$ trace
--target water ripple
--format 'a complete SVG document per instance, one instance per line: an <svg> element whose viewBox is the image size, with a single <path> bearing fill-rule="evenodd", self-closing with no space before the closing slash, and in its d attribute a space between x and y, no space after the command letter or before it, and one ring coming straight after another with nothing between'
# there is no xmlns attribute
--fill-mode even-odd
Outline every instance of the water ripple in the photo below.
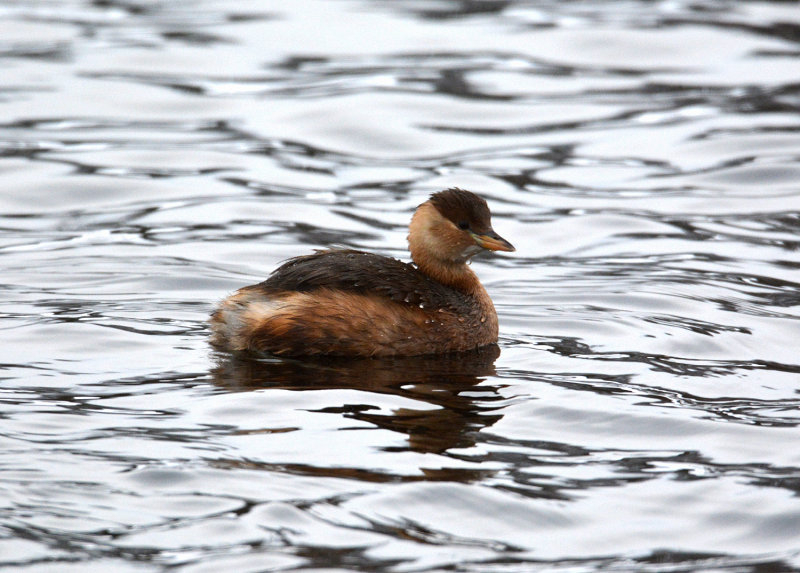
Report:
<svg viewBox="0 0 800 573"><path fill-rule="evenodd" d="M1 6L0 234L3 354L0 358L0 568L11 571L411 571L800 571L798 320L800 306L798 17L795 5L783 2L599 2L449 1L236 3L30 0ZM479 191L492 205L494 227L519 249L509 256L476 257L472 265L493 297L501 322L500 346L461 356L362 361L250 358L215 352L207 346L207 315L227 292L263 279L281 260L337 244L406 258L407 223L415 207L430 193L454 185Z"/></svg>

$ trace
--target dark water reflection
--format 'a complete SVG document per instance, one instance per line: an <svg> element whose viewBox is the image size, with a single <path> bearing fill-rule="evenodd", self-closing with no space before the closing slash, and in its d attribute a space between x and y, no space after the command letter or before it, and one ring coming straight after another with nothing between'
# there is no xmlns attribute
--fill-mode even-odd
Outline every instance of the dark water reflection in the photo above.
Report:
<svg viewBox="0 0 800 573"><path fill-rule="evenodd" d="M12 571L449 571L507 573L514 571L800 571L800 248L800 13L792 2L314 1L279 2L27 0L0 5L0 329L0 569ZM454 184L481 192L493 207L495 227L519 248L513 255L477 259L473 266L493 296L501 322L500 346L465 356L384 361L292 361L226 356L208 348L206 318L218 299L239 286L259 281L283 259L336 244L405 258L406 227L413 209L428 193Z"/></svg>
<svg viewBox="0 0 800 573"><path fill-rule="evenodd" d="M444 453L451 449L473 447L477 433L500 417L492 412L502 406L492 404L503 399L492 385L482 383L496 374L494 362L500 354L500 348L494 345L471 352L443 357L418 357L360 360L325 358L312 360L257 359L224 356L213 373L214 383L228 391L249 391L267 388L301 391L337 390L353 390L370 394L390 394L420 403L425 409L399 408L388 414L376 412L381 407L368 404L352 404L328 407L322 410L369 423L377 427L408 435L408 448L417 452ZM393 452L404 448L391 447Z"/></svg>

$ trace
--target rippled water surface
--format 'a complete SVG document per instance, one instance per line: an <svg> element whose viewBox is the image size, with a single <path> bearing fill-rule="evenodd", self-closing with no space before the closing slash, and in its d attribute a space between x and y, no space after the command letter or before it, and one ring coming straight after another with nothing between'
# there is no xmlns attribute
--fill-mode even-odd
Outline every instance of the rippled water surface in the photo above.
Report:
<svg viewBox="0 0 800 573"><path fill-rule="evenodd" d="M651 1L416 1L10 0L0 4L0 327L0 566L5 571L218 571L511 572L531 571L800 571L800 12L795 2ZM478 191L490 201L496 229L518 247L514 254L479 258L473 265L495 300L501 323L500 346L464 357L347 362L235 359L208 347L206 318L216 302L235 288L261 280L283 259L338 244L404 258L406 226L413 210L430 192L456 185Z"/></svg>

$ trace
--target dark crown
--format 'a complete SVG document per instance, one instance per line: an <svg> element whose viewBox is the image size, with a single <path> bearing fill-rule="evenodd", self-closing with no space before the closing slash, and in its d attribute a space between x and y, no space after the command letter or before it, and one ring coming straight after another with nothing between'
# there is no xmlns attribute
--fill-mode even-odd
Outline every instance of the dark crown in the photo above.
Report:
<svg viewBox="0 0 800 573"><path fill-rule="evenodd" d="M470 229L475 232L487 231L491 229L491 215L486 201L474 193L458 188L452 188L432 194L429 200L441 215L458 226L465 229L464 224Z"/></svg>

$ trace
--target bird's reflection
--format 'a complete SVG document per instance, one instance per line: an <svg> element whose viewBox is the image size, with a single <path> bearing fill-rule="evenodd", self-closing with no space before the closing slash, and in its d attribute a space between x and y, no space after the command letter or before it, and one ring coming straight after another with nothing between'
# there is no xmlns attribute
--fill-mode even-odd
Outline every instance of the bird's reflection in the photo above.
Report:
<svg viewBox="0 0 800 573"><path fill-rule="evenodd" d="M498 346L492 345L469 352L455 355L412 357L388 359L332 359L296 360L226 356L221 358L212 372L214 383L230 391L245 391L267 388L296 390L353 389L374 393L391 394L425 402L437 407L421 409L398 408L389 415L372 412L380 408L368 404L357 406L343 406L340 411L353 418L370 422L379 427L407 434L410 449L421 452L441 453L452 448L465 448L475 444L475 435L482 428L493 425L501 416L492 413L501 397L497 394L498 386L479 384L495 373L494 362L501 352ZM325 411L334 411L337 407L333 406Z"/></svg>

